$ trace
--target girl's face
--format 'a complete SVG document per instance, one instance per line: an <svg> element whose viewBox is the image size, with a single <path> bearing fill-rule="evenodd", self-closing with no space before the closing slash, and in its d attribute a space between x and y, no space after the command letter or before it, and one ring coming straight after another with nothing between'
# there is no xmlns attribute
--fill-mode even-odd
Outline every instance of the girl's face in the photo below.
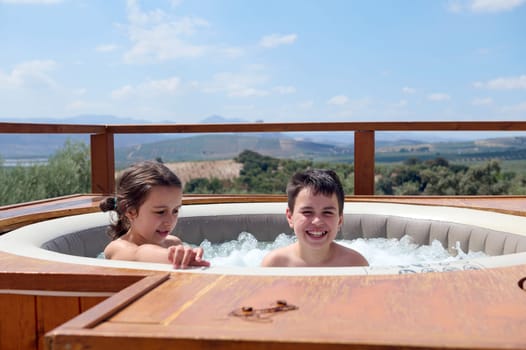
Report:
<svg viewBox="0 0 526 350"><path fill-rule="evenodd" d="M155 244L161 244L168 235L172 232L176 225L178 217L179 210L182 204L182 189L171 186L153 186L145 201L138 210L130 210L126 215L130 222L129 237L137 244L142 244L146 243Z"/></svg>
<svg viewBox="0 0 526 350"><path fill-rule="evenodd" d="M337 195L335 194L328 196L319 193L314 195L312 190L308 187L301 190L296 198L294 211L292 212L287 207L287 219L291 228L293 229L300 245L314 249L318 249L329 246L332 241L334 240L343 221L343 217L339 215Z"/></svg>

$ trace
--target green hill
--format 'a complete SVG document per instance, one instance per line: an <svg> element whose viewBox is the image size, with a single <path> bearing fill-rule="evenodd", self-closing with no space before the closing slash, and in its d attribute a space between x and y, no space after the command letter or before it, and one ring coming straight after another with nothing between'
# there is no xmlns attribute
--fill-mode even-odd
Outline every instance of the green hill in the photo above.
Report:
<svg viewBox="0 0 526 350"><path fill-rule="evenodd" d="M352 162L354 151L352 147L344 147L307 141L295 140L291 138L274 136L268 137L234 134L217 134L215 135L200 135L152 143L146 143L131 147L117 148L115 152L116 163L118 167L131 162L146 159L160 158L166 162L189 161L231 159L235 157L245 150L253 150L260 154L278 158L342 161Z"/></svg>
<svg viewBox="0 0 526 350"><path fill-rule="evenodd" d="M306 159L316 161L353 162L354 152L353 146L341 146L324 143L294 139L278 134L271 135L223 134L207 134L174 139L150 143L145 143L129 147L121 147L116 149L116 162L118 167L139 160L160 158L164 161L171 162L232 159L245 150L251 150L261 154L277 158L297 159ZM453 142L419 143L410 140L387 144L377 141L376 152L376 162L381 163L389 163L402 162L409 158L417 158L425 160L441 157L454 162L473 162L492 159L507 160L526 160L526 137L507 137L471 141Z"/></svg>
<svg viewBox="0 0 526 350"><path fill-rule="evenodd" d="M385 147L378 147L376 150L376 161L382 163L389 163L400 162L410 158L417 158L423 160L433 159L439 157L455 162L470 162L483 161L492 159L505 160L522 160L526 159L526 137L508 137L506 138L496 138L471 141L426 143L416 144L415 143L390 145Z"/></svg>

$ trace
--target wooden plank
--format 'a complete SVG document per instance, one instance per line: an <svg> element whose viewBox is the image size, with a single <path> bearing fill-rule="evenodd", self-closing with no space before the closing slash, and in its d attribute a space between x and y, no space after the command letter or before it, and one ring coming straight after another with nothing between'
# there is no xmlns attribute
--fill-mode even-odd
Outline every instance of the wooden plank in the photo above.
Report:
<svg viewBox="0 0 526 350"><path fill-rule="evenodd" d="M487 270L403 275L347 276L216 276L175 273L165 282L133 302L109 319L99 318L99 322L88 327L62 326L52 332L51 349L65 349L79 347L109 349L131 345L135 349L163 348L185 346L186 350L213 347L219 349L241 349L245 348L286 349L297 347L304 349L338 349L345 346L349 349L385 349L400 348L423 349L526 349L526 294L517 284L526 274L526 265ZM257 318L232 317L231 312L248 305L256 309L269 308L277 299L282 299L297 306L297 310L264 314Z"/></svg>
<svg viewBox="0 0 526 350"><path fill-rule="evenodd" d="M520 121L483 121L477 122L469 121L451 122L430 121L426 122L319 122L297 123L256 123L190 124L100 125L41 124L0 122L0 133L91 133L92 192L109 194L113 192L114 186L113 172L114 166L114 151L113 134L143 133L221 133L244 132L328 132L357 131L366 130L373 133L377 131L512 131L526 131L526 122ZM360 180L369 183L374 180L374 172L373 177ZM365 191L357 194L373 194L373 192ZM372 162L374 158L370 158L367 162Z"/></svg>
<svg viewBox="0 0 526 350"><path fill-rule="evenodd" d="M53 329L81 313L81 311L78 297L48 296L36 296L36 307L37 313L36 317L37 321L37 329L38 349L45 349L44 336L45 334Z"/></svg>
<svg viewBox="0 0 526 350"><path fill-rule="evenodd" d="M374 179L374 172L375 166L374 162L375 144L374 131L366 131L360 130L355 132L354 147L354 195L374 195L375 188Z"/></svg>
<svg viewBox="0 0 526 350"><path fill-rule="evenodd" d="M329 344L311 343L299 343L295 341L257 340L246 341L242 340L215 339L199 338L180 338L176 339L172 338L146 337L140 335L126 336L120 333L111 337L100 337L95 334L90 334L86 333L81 335L65 331L64 334L57 335L53 340L48 339L47 350L95 349L100 350L130 349L137 350L152 350L173 349L196 350L207 350L211 349L218 350L272 350L276 349L283 350L348 350L353 348L346 344L333 343ZM382 348L377 346L364 344L359 347L360 350L377 350ZM393 346L392 349L402 350L405 348ZM423 348L412 348L407 350L419 350Z"/></svg>
<svg viewBox="0 0 526 350"><path fill-rule="evenodd" d="M489 131L526 131L526 122L522 121L495 121L482 122L462 121L458 122L431 121L427 122L321 122L281 123L237 123L203 124L156 124L134 125L108 125L107 130L115 134L126 133L220 133L245 132L287 132L312 131L323 132L367 130L376 131Z"/></svg>
<svg viewBox="0 0 526 350"><path fill-rule="evenodd" d="M192 305L194 300L201 298L204 294L212 290L225 276L212 274L208 275L190 274L173 274L169 282L158 286L154 293L147 294L142 297L138 308L132 307L122 311L112 318L112 322L133 323L137 322L142 323L158 323L167 322L187 307ZM160 303L159 299L171 300L169 303ZM145 305L149 305L149 307L141 307Z"/></svg>
<svg viewBox="0 0 526 350"><path fill-rule="evenodd" d="M112 293L117 292L140 280L144 276L155 273L152 271L138 271L122 269L114 269L95 266L50 262L43 260L34 260L12 256L13 269L17 268L27 270L34 269L30 272L5 272L11 266L2 266L2 277L0 280L0 289L11 290L21 290L54 291L78 293L84 292L91 293ZM4 256L0 253L0 259ZM28 263L25 267L22 263ZM78 273L74 272L78 269Z"/></svg>
<svg viewBox="0 0 526 350"><path fill-rule="evenodd" d="M91 308L79 316L65 323L60 327L67 328L79 329L82 328L90 328L98 324L108 318L148 292L164 282L169 278L169 274L163 273L158 273L146 277L134 284L124 289L120 292L112 297L109 298Z"/></svg>
<svg viewBox="0 0 526 350"><path fill-rule="evenodd" d="M22 295L0 294L0 308L1 312L0 323L0 349L5 350L33 350L37 348L37 330L35 312L35 297L30 295Z"/></svg>
<svg viewBox="0 0 526 350"><path fill-rule="evenodd" d="M103 196L96 194L90 195L79 195L68 198L61 197L48 200L42 203L34 202L13 206L0 207L0 233L8 231L27 224L53 218L99 211L98 205ZM526 196L512 196L508 195L498 196L392 196L360 195L356 194L345 197L347 202L380 202L425 205L441 205L486 210L521 216L526 216ZM286 201L286 197L282 195L185 195L183 199L183 205L200 204L227 203L266 202L277 202ZM371 184L368 184L367 190L371 190Z"/></svg>
<svg viewBox="0 0 526 350"><path fill-rule="evenodd" d="M101 134L91 135L91 169L92 185L91 192L98 193L111 194L115 192L115 170L114 147L114 134L105 132Z"/></svg>
<svg viewBox="0 0 526 350"><path fill-rule="evenodd" d="M81 312L84 312L102 302L108 298L109 297L81 297L80 300L80 306Z"/></svg>
<svg viewBox="0 0 526 350"><path fill-rule="evenodd" d="M510 195L505 195L499 196L495 195L479 196L378 196L357 196L345 199L350 202L375 202L437 206L446 206L462 208L466 208L489 211L520 216L526 216L526 196Z"/></svg>
<svg viewBox="0 0 526 350"><path fill-rule="evenodd" d="M285 132L308 131L349 131L362 130L385 131L526 131L526 122L522 121L430 121L418 122L413 121L409 122L327 122L251 123L189 124L166 124L96 125L57 124L33 123L22 123L0 122L0 133L81 133L92 134L110 132L117 134L142 133L199 133L230 132L274 132L278 131Z"/></svg>
<svg viewBox="0 0 526 350"><path fill-rule="evenodd" d="M71 215L81 214L100 211L98 204L103 197L97 194L83 195L75 195L65 196L11 205L4 206L0 207L0 233L6 232L25 225L40 221Z"/></svg>
<svg viewBox="0 0 526 350"><path fill-rule="evenodd" d="M91 125L69 124L59 124L51 123L53 124L39 123L22 123L0 122L0 133L7 133L22 134L27 133L31 134L35 133L42 134L53 134L60 133L58 134L66 133L70 134L87 133L97 133L104 132L105 128L104 125Z"/></svg>

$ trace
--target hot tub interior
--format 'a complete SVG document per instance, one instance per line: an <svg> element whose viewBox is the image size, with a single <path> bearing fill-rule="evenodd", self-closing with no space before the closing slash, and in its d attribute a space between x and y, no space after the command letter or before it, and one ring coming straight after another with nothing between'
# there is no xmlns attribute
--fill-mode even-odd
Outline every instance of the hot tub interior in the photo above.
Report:
<svg viewBox="0 0 526 350"><path fill-rule="evenodd" d="M483 252L488 255L494 256L526 252L526 236L473 225L428 219L414 219L416 218L381 214L355 213L346 213L343 227L337 239L350 240L361 238L389 238L400 239L405 236L411 237L412 241L419 245L427 245L436 240L440 242L444 248L450 250L454 253L454 247L458 245L463 252ZM281 233L292 233L286 221L284 214L273 213L261 214L253 214L211 215L181 217L174 232L185 242L197 245L206 239L212 243L220 243L236 239L240 232L250 232L258 241L271 242ZM87 257L95 257L102 251L110 239L107 233L107 224L101 224L91 227L63 234L45 242L40 246L44 249L65 254Z"/></svg>

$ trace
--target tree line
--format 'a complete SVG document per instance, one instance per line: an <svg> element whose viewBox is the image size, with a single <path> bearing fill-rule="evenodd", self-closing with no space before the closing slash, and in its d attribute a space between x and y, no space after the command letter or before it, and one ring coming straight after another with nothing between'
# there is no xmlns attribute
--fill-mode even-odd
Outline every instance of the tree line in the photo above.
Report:
<svg viewBox="0 0 526 350"><path fill-rule="evenodd" d="M526 195L526 179L523 173L503 172L499 161L493 160L477 165L471 166L453 163L441 157L424 161L412 157L397 165L376 165L375 186L375 195ZM50 157L47 164L39 165L6 167L0 156L0 206L78 193L89 193L91 188L91 169L89 148L85 143L67 141L63 147ZM354 194L354 164L302 160L280 159L267 156L246 149L234 159L243 165L239 177L229 180L214 178L193 178L185 184L184 192L196 194L231 194L235 193L254 194L284 194L287 182L291 175L298 171L310 168L330 168L337 172L347 194Z"/></svg>
<svg viewBox="0 0 526 350"><path fill-rule="evenodd" d="M526 179L523 174L502 171L499 160L492 160L482 164L470 166L459 164L453 164L444 158L439 157L435 159L423 161L416 158L410 158L398 165L375 165L375 194L380 195L512 195L526 194ZM302 160L279 159L261 155L252 151L243 151L235 160L243 164L240 176L232 180L204 179L193 179L186 184L185 189L186 193L255 193L284 194L287 181L295 172L309 168L330 168L337 172L343 184L345 192L349 194L354 194L354 168L352 164L340 163L318 162Z"/></svg>
<svg viewBox="0 0 526 350"><path fill-rule="evenodd" d="M42 164L26 166L17 165L12 167L4 166L4 162L2 157L0 157L0 205L5 205L55 197L78 193L88 193L91 189L91 169L90 154L88 146L82 142L73 142L68 140L63 147L54 153L48 160L47 164Z"/></svg>

